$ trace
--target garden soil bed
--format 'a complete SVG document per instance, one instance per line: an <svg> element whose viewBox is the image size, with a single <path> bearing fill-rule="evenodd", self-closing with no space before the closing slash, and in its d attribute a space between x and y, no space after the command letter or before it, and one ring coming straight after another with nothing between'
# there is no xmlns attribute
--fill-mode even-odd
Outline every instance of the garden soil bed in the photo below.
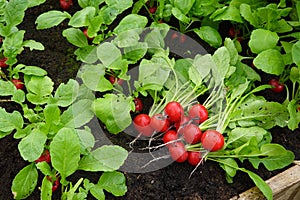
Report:
<svg viewBox="0 0 300 200"><path fill-rule="evenodd" d="M243 192L254 186L254 184L248 176L242 172L238 172L231 185L226 182L224 171L215 163L209 161L201 165L189 179L193 167L184 162L184 164L174 163L162 169L151 172L139 174L132 174L126 173L128 191L124 197L120 197L117 199L177 199L226 200ZM61 35L62 30L67 27L66 23L51 29L39 31L35 30L35 20L37 16L43 12L53 9L59 9L58 1L48 1L37 8L32 8L27 11L24 22L18 28L26 30L25 39L33 39L42 43L45 47L45 51L33 51L25 50L18 59L21 64L40 66L48 71L48 75L52 78L56 86L61 82L65 82L70 78L75 78L78 69L81 65L75 59L73 55L75 48L67 42L65 38ZM0 192L0 200L4 199L8 200L13 199L10 188L14 177L22 168L28 164L21 157L18 151L18 140L13 139L12 134L0 140L0 183L1 187ZM276 127L271 130L273 137L273 142L283 145L285 148L294 152L297 160L300 160L300 130L292 131L282 128ZM246 161L242 166L255 172L266 180L287 169L278 170L270 172L263 168L256 170L252 168ZM97 173L77 172L69 178L75 182L78 177L88 177L91 181L96 182L101 174ZM128 135L122 134L115 136L109 136L112 141L118 140L118 144L125 146L128 142ZM270 100L283 101L279 94L275 94L267 91L261 94ZM20 108L12 103L0 103L0 106L10 112ZM37 188L28 199L36 200L41 198ZM116 199L118 198L107 194L107 199ZM53 199L59 199L60 194L54 194ZM269 77L264 77L262 82L266 82ZM76 11L76 4L71 13Z"/></svg>

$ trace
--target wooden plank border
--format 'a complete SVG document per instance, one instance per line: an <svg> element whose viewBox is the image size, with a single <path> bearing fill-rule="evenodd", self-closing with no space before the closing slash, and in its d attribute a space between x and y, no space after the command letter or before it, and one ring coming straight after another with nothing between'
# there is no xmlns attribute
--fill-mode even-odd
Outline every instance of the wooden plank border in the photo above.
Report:
<svg viewBox="0 0 300 200"><path fill-rule="evenodd" d="M273 192L273 199L276 200L300 200L300 165L296 165L273 177L267 180L266 181L266 182L271 188ZM231 200L263 200L267 199L264 196L257 187L254 187L230 199Z"/></svg>

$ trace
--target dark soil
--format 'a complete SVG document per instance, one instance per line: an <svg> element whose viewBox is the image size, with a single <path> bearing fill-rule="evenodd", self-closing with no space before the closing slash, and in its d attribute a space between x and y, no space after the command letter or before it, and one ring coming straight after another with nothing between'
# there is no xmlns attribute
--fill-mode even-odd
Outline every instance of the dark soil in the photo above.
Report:
<svg viewBox="0 0 300 200"><path fill-rule="evenodd" d="M162 169L152 172L140 174L131 174L125 173L127 180L128 191L124 197L117 198L107 193L107 199L177 199L226 200L254 186L254 184L246 174L239 172L234 179L234 183L230 184L226 182L225 175L222 169L215 163L208 161L197 169L189 180L189 176L193 168L186 163L182 164L174 163ZM75 78L78 69L80 65L75 59L73 55L75 48L67 42L65 38L61 35L62 30L67 27L66 23L51 29L39 31L35 30L35 20L38 15L46 11L53 9L59 9L58 1L49 1L39 7L28 10L24 21L18 28L26 30L26 38L33 39L42 43L45 47L45 51L33 51L25 50L19 58L19 63L39 66L47 70L50 77L54 80L56 86L62 82L66 82L70 78ZM14 140L12 134L0 140L0 183L1 187L0 192L0 199L13 199L10 188L14 177L28 163L23 161L18 151L18 140ZM292 131L282 128L276 127L271 130L273 135L273 142L278 143L295 153L296 159L300 159L300 130ZM258 170L252 169L246 162L241 165L259 174L263 179L267 179L286 169L270 172L262 167ZM78 177L87 177L93 182L97 181L100 175L99 173L76 172L71 178L75 182ZM20 108L18 106L10 103L0 103L0 106L11 112ZM282 101L280 94L275 94L268 92L261 94L272 100ZM28 199L36 200L40 198L39 190L37 188ZM116 136L111 136L111 140L123 138L126 143L129 137L122 134ZM59 199L60 195L56 193L52 199ZM71 13L75 12L79 5L75 5ZM269 77L265 77L262 81L266 82Z"/></svg>

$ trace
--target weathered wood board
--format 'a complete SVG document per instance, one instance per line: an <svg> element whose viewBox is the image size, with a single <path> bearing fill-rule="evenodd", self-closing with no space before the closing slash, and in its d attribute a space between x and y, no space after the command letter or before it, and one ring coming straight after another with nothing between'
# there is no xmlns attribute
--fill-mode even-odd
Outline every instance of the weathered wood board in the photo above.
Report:
<svg viewBox="0 0 300 200"><path fill-rule="evenodd" d="M300 165L296 165L273 177L267 180L266 182L271 188L273 192L273 199L276 200L300 200ZM257 187L254 187L244 192L239 195L232 198L229 200L263 200L267 199L264 196Z"/></svg>

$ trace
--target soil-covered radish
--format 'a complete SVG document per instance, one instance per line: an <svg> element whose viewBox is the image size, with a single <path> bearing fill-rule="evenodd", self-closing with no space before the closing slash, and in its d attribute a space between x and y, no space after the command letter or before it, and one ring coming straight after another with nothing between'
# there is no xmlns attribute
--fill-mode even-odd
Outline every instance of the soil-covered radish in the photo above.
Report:
<svg viewBox="0 0 300 200"><path fill-rule="evenodd" d="M223 135L219 132L215 130L206 130L202 135L201 140L202 146L209 151L217 151L223 148L224 144L224 139Z"/></svg>
<svg viewBox="0 0 300 200"><path fill-rule="evenodd" d="M170 126L170 123L166 117L161 114L156 114L151 117L151 122L150 124L154 131L159 132L164 132L168 130Z"/></svg>
<svg viewBox="0 0 300 200"><path fill-rule="evenodd" d="M168 116L168 120L172 123L180 122L182 118L184 115L184 110L180 103L173 101L174 102L170 102L165 106L164 111L164 113Z"/></svg>
<svg viewBox="0 0 300 200"><path fill-rule="evenodd" d="M194 122L195 124L199 124L207 120L208 118L208 110L202 105L198 103L198 104L193 105L189 110L188 112L189 116Z"/></svg>
<svg viewBox="0 0 300 200"><path fill-rule="evenodd" d="M187 126L183 127L182 131L183 137L186 142L190 144L195 144L200 142L201 140L202 132L198 126L194 124L188 124Z"/></svg>
<svg viewBox="0 0 300 200"><path fill-rule="evenodd" d="M187 159L189 164L194 165L192 166L196 166L201 162L202 156L202 155L200 151L188 151L188 159Z"/></svg>
<svg viewBox="0 0 300 200"><path fill-rule="evenodd" d="M133 122L134 126L138 132L147 137L151 136L153 132L153 130L150 125L151 121L151 119L149 115L145 114L139 114L134 118Z"/></svg>
<svg viewBox="0 0 300 200"><path fill-rule="evenodd" d="M185 162L186 161L188 157L188 153L183 143L181 142L174 142L176 143L172 143L169 147L169 152L173 160L179 163Z"/></svg>

